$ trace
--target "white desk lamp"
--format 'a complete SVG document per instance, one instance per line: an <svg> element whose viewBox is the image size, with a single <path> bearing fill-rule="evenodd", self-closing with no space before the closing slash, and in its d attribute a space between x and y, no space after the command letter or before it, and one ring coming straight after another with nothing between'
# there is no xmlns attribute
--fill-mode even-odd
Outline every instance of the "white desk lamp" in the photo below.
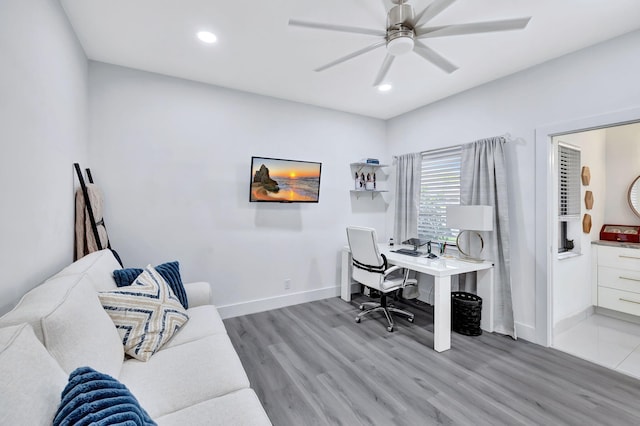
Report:
<svg viewBox="0 0 640 426"><path fill-rule="evenodd" d="M493 231L493 217L494 207L481 205L457 205L455 206L447 206L446 213L447 214L446 223L447 227L461 230L456 239L456 245L464 260L482 262L480 256L484 247L484 241L479 231ZM461 236L466 233L478 236L480 243L480 250L474 255L466 252L461 248L460 243Z"/></svg>

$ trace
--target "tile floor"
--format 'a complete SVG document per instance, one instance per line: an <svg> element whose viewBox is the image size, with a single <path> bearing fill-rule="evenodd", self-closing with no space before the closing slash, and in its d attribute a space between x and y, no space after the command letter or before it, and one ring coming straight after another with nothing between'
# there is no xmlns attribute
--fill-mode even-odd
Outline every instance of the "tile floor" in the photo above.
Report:
<svg viewBox="0 0 640 426"><path fill-rule="evenodd" d="M597 314L595 314L568 330L556 336L553 347L576 356L640 379L640 325Z"/></svg>

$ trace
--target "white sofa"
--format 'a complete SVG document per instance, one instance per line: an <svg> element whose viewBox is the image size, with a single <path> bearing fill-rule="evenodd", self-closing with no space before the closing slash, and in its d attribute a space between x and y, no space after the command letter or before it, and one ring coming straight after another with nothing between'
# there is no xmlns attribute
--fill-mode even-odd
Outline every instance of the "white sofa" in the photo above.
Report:
<svg viewBox="0 0 640 426"><path fill-rule="evenodd" d="M97 292L116 289L112 271L121 268L109 250L103 250L89 255L70 265L25 295L15 308L0 319L0 425L50 425L60 402L60 396L71 372L80 366L88 366L114 377L127 386L140 404L159 425L267 425L271 424L248 379L215 306L210 304L210 287L208 283L185 284L189 305L189 320L175 336L146 362L125 358L121 341L113 322L101 306Z"/></svg>

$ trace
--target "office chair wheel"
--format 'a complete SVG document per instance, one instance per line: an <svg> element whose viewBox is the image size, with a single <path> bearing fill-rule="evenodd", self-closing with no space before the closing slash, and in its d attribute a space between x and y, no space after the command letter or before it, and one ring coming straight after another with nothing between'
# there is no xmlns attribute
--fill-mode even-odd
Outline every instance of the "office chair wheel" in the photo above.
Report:
<svg viewBox="0 0 640 426"><path fill-rule="evenodd" d="M412 316L413 317L408 317L408 321L411 323L415 322L414 321L414 317Z"/></svg>
<svg viewBox="0 0 640 426"><path fill-rule="evenodd" d="M366 309L365 308L364 305L360 304L362 305L359 305L359 309L362 310Z"/></svg>
<svg viewBox="0 0 640 426"><path fill-rule="evenodd" d="M361 322L361 318L360 317L356 317L355 319L356 323L360 323Z"/></svg>
<svg viewBox="0 0 640 426"><path fill-rule="evenodd" d="M388 326L387 328L388 332L393 332L394 327L392 326Z"/></svg>

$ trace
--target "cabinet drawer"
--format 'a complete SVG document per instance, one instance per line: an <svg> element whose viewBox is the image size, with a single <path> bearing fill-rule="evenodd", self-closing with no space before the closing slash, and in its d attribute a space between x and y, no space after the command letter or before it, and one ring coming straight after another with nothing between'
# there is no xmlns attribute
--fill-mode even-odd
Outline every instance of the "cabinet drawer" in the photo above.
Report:
<svg viewBox="0 0 640 426"><path fill-rule="evenodd" d="M602 287L598 287L598 306L634 315L640 315L640 294Z"/></svg>
<svg viewBox="0 0 640 426"><path fill-rule="evenodd" d="M627 270L602 266L598 266L598 285L625 291L640 293L640 271Z"/></svg>
<svg viewBox="0 0 640 426"><path fill-rule="evenodd" d="M640 249L636 249L612 247L600 246L598 249L598 265L606 266L630 270L640 270Z"/></svg>

